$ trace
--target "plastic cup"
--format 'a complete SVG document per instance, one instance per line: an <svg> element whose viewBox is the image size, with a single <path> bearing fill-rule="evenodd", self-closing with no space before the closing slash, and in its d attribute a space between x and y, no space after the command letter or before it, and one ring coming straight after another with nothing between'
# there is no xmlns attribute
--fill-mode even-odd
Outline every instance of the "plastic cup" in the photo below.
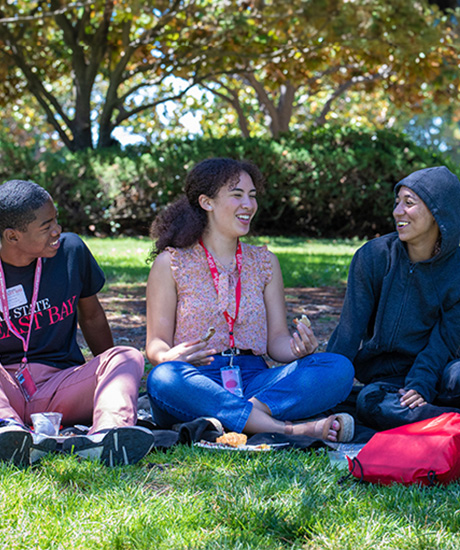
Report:
<svg viewBox="0 0 460 550"><path fill-rule="evenodd" d="M62 417L62 413L56 412L45 412L41 413L35 413L30 415L32 420L35 433L52 436L58 436L60 428Z"/></svg>

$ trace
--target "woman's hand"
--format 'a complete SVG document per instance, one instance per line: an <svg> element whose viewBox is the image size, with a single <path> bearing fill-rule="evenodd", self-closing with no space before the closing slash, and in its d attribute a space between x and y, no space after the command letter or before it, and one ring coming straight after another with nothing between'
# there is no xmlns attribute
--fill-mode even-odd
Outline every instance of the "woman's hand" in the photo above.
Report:
<svg viewBox="0 0 460 550"><path fill-rule="evenodd" d="M309 355L315 352L318 347L318 342L311 328L305 326L301 321L297 325L297 331L293 335L290 341L291 349L294 355L299 358Z"/></svg>
<svg viewBox="0 0 460 550"><path fill-rule="evenodd" d="M203 342L200 338L192 341L184 342L175 346L164 352L162 358L161 357L162 362L169 361L183 361L191 364L195 366L200 366L209 365L213 360L212 354L213 355L217 353L215 349L206 349L207 345L207 342Z"/></svg>
<svg viewBox="0 0 460 550"><path fill-rule="evenodd" d="M420 406L426 405L427 403L423 397L415 390L411 390L399 389L399 393L401 396L400 403L402 407L406 407L413 408Z"/></svg>
<svg viewBox="0 0 460 550"><path fill-rule="evenodd" d="M303 323L298 323L297 330L292 336L289 330L286 318L285 296L281 271L278 260L274 254L270 253L270 257L272 268L272 277L270 281L266 286L264 292L264 299L267 317L267 350L270 357L280 363L288 363L305 356L314 353L318 346L318 342L311 328L306 327Z"/></svg>

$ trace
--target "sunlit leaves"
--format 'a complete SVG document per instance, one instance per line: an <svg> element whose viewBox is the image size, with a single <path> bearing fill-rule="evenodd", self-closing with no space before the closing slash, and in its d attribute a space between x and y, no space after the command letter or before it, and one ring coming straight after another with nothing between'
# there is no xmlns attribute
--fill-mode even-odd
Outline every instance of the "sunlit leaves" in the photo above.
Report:
<svg viewBox="0 0 460 550"><path fill-rule="evenodd" d="M240 130L245 134L271 133L276 136L287 129L325 123L329 119L357 120L359 124L389 124L395 110L422 111L427 102L449 103L459 94L459 42L457 21L423 0L412 2L405 0L210 0L101 0L57 1L19 0L5 3L0 10L0 105L7 105L31 95L50 125L68 147L78 149L96 144L101 147L111 144L111 133L117 126L129 124L149 136L178 129L182 133L180 117L204 106L201 116L203 131L221 134ZM216 101L193 99L191 103L181 99L186 89L174 90L167 79L173 76L215 94ZM176 110L169 108L170 124L155 110L158 105L171 99L177 102Z"/></svg>
<svg viewBox="0 0 460 550"><path fill-rule="evenodd" d="M98 129L97 143L102 147L111 143L111 132L116 126L145 109L151 110L154 104L168 99L144 96L144 105L138 103L140 89L161 85L162 80L171 73L171 59L165 57L158 47L163 42L174 45L180 35L182 28L190 24L189 17L190 10L197 11L193 0L178 1L174 0L156 2L125 0L98 0L64 4L53 0L39 3L20 1L0 12L0 20L16 18L15 22L0 26L3 56L0 71L4 83L0 90L0 95L7 103L29 92L36 98L51 124L55 127L61 140L72 150L93 145L94 128ZM70 76L72 104L68 105L69 92L62 96L60 90ZM25 20L16 22L20 16Z"/></svg>
<svg viewBox="0 0 460 550"><path fill-rule="evenodd" d="M365 102L372 101L372 94L384 93L387 101L402 109L422 109L427 100L450 101L448 83L458 86L459 78L458 57L446 45L456 33L449 25L446 17L423 1L418 2L373 0L350 2L343 0L274 0L265 2L247 2L248 12L240 11L233 37L213 35L214 57L213 67L218 66L226 76L213 75L213 81L222 83L220 102L231 84L234 97L245 86L252 85L258 98L258 110L263 109L273 132L287 125L280 107L284 100L281 87L287 83L296 89L296 98L303 97L294 106L291 123L304 118L307 112L316 113L316 120L310 118L310 123L322 123L338 114L336 107L343 98L359 93ZM233 17L226 10L229 2L222 6L219 20ZM208 26L213 21L209 15Z"/></svg>

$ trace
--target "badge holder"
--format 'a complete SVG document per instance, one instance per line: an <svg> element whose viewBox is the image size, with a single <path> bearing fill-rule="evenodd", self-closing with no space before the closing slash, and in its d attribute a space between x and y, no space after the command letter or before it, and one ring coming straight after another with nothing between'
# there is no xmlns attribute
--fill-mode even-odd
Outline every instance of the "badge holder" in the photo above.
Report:
<svg viewBox="0 0 460 550"><path fill-rule="evenodd" d="M23 362L21 367L16 371L14 376L17 381L22 392L27 402L29 402L33 395L36 393L37 389L36 385L32 377L27 363Z"/></svg>
<svg viewBox="0 0 460 550"><path fill-rule="evenodd" d="M33 285L33 290L30 308L31 316L26 338L12 325L9 315L10 305L8 297L8 292L6 286L6 282L1 260L0 261L0 298L1 308L3 312L4 320L9 330L18 338L22 341L24 353L21 365L15 373L14 376L27 402L28 402L37 391L37 387L31 375L26 358L29 347L29 343L32 331L35 308L37 303L42 269L42 259L39 257L36 264Z"/></svg>
<svg viewBox="0 0 460 550"><path fill-rule="evenodd" d="M221 375L223 386L226 390L239 397L244 397L241 373L240 369L238 365L233 365L234 352L231 349L230 353L222 353L223 356L229 356L230 360L229 365L225 366L221 368Z"/></svg>

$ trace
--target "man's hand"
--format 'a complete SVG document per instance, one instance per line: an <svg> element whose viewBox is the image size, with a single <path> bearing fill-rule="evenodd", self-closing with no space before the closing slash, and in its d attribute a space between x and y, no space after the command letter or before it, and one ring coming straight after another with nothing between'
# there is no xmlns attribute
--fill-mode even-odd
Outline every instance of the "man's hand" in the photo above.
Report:
<svg viewBox="0 0 460 550"><path fill-rule="evenodd" d="M413 408L420 406L426 405L427 403L423 397L415 390L411 390L399 389L399 393L401 396L400 403L402 407L406 407Z"/></svg>

